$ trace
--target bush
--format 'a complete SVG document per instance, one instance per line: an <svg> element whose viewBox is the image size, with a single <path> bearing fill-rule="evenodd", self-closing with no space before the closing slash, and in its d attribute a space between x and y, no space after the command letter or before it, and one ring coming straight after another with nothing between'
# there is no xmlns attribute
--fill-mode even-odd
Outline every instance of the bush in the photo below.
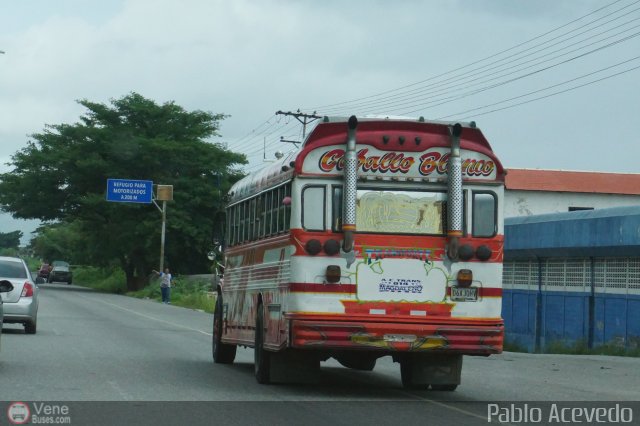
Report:
<svg viewBox="0 0 640 426"><path fill-rule="evenodd" d="M124 272L117 268L76 267L74 271L74 282L100 291L119 294L125 294L132 297L161 301L160 283L158 277L152 277L149 284L142 289L134 292L127 292ZM215 299L211 294L211 283L204 280L193 280L185 278L178 278L174 279L175 286L171 290L171 303L178 306L201 310L212 313L215 305Z"/></svg>
<svg viewBox="0 0 640 426"><path fill-rule="evenodd" d="M79 267L73 268L73 281L78 284L95 289L99 291L111 293L122 294L126 293L126 279L123 271L116 268L100 268L83 266Z"/></svg>

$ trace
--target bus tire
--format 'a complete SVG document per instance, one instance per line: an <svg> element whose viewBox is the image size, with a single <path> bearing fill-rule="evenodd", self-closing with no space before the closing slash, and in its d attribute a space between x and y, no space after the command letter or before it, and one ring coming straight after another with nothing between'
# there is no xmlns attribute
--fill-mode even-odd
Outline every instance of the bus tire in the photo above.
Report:
<svg viewBox="0 0 640 426"><path fill-rule="evenodd" d="M254 371L257 382L261 384L270 384L270 353L264 349L264 309L262 304L259 304L257 312L255 335L254 354Z"/></svg>
<svg viewBox="0 0 640 426"><path fill-rule="evenodd" d="M222 299L221 295L218 295L215 306L212 339L212 354L214 362L220 364L230 364L234 362L236 354L237 346L226 344L221 341L223 320L223 312Z"/></svg>
<svg viewBox="0 0 640 426"><path fill-rule="evenodd" d="M435 391L445 391L450 392L455 391L458 386L457 384L438 384L440 385L431 384L431 389Z"/></svg>
<svg viewBox="0 0 640 426"><path fill-rule="evenodd" d="M415 380L415 375L414 370L415 366L414 359L408 357L400 361L401 378L402 384L405 389L410 389L415 390L420 389L425 390L429 388L429 383L417 383Z"/></svg>

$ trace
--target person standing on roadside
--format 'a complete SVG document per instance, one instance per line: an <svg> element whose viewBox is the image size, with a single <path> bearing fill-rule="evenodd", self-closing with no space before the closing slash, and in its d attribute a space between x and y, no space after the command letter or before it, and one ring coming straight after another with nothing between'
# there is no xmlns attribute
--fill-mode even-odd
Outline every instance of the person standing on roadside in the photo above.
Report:
<svg viewBox="0 0 640 426"><path fill-rule="evenodd" d="M153 270L152 272L156 274L160 277L161 282L160 283L162 298L162 303L166 304L170 304L170 290L172 282L172 275L170 272L169 268L164 268L164 272L160 272Z"/></svg>

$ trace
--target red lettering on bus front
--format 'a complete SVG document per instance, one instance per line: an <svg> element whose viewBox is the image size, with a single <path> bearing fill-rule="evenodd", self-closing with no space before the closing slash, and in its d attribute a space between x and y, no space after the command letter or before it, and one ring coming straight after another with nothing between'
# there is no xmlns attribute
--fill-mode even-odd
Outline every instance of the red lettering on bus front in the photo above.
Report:
<svg viewBox="0 0 640 426"><path fill-rule="evenodd" d="M405 153L388 152L381 156L367 156L369 149L362 149L357 152L358 168L365 172L373 171L408 174L416 160L410 156L405 157ZM442 175L446 174L450 153L441 154L435 151L424 153L419 159L420 161L418 172L423 176L428 176L434 173ZM467 159L462 161L462 174L469 176L489 176L495 171L495 163L490 160ZM345 151L341 149L334 149L323 154L319 161L319 167L322 172L342 171L344 167L344 157Z"/></svg>

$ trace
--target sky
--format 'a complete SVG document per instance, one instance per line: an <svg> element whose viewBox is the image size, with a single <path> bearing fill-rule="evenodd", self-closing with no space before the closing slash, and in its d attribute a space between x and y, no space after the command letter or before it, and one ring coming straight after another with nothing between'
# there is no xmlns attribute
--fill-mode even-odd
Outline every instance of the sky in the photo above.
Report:
<svg viewBox="0 0 640 426"><path fill-rule="evenodd" d="M85 110L76 101L82 99L106 103L135 91L160 103L173 101L189 110L203 110L230 115L222 123L217 141L249 156L248 172L259 169L277 151L287 152L293 146L278 139L301 140L302 126L293 118L274 114L277 110L332 115L371 114L421 116L430 119L476 121L505 167L636 173L640 148L636 123L640 92L640 56L640 0L400 0L294 0L0 0L0 69L0 172L8 172L11 156L27 144L30 134L42 132L47 124L75 123ZM37 222L17 222L0 214L0 233L22 228L28 234Z"/></svg>

